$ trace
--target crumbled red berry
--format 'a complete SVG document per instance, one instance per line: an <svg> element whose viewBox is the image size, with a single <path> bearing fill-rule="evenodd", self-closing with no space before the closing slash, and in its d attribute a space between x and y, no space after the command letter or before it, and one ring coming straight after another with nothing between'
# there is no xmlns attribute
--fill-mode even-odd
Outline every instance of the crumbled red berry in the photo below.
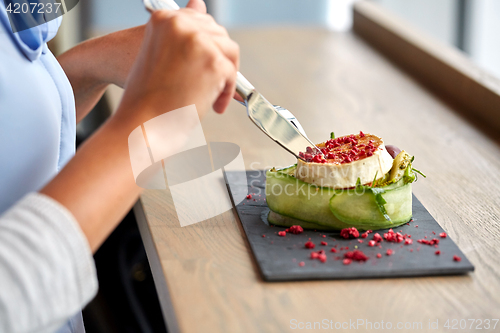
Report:
<svg viewBox="0 0 500 333"><path fill-rule="evenodd" d="M436 256L437 255L440 255L441 254L440 250L439 250L435 251Z"/></svg>
<svg viewBox="0 0 500 333"><path fill-rule="evenodd" d="M310 257L310 259L317 259L318 257L318 253L314 252L311 252Z"/></svg>
<svg viewBox="0 0 500 333"><path fill-rule="evenodd" d="M376 257L379 258L383 257L382 256L381 253L377 253Z"/></svg>
<svg viewBox="0 0 500 333"><path fill-rule="evenodd" d="M344 256L346 259L350 259L356 261L364 261L368 260L368 258L362 251L358 250L353 250L355 251L350 251L344 254Z"/></svg>
<svg viewBox="0 0 500 333"><path fill-rule="evenodd" d="M357 243L363 243L363 240L361 239L356 240L359 242Z"/></svg>
<svg viewBox="0 0 500 333"><path fill-rule="evenodd" d="M413 240L409 238L405 239L405 240L404 244L407 245L411 245L413 242Z"/></svg>
<svg viewBox="0 0 500 333"><path fill-rule="evenodd" d="M293 225L288 229L290 233L295 234L299 234L303 232L304 231L302 227L298 225Z"/></svg>
<svg viewBox="0 0 500 333"><path fill-rule="evenodd" d="M368 242L368 246L373 247L377 244L376 243L374 240L371 240Z"/></svg>
<svg viewBox="0 0 500 333"><path fill-rule="evenodd" d="M417 240L417 242L423 244L433 246L431 245L435 245L439 244L440 239L433 238L432 240L428 240L424 239Z"/></svg>
<svg viewBox="0 0 500 333"><path fill-rule="evenodd" d="M305 266L305 262L301 261L301 263L300 261L298 265L301 267Z"/></svg>
<svg viewBox="0 0 500 333"><path fill-rule="evenodd" d="M331 248L330 252L337 253L337 250L335 248Z"/></svg>
<svg viewBox="0 0 500 333"><path fill-rule="evenodd" d="M446 238L447 236L446 232L443 232L438 235L442 238Z"/></svg>
<svg viewBox="0 0 500 333"><path fill-rule="evenodd" d="M279 236L284 237L286 236L286 231L279 231L278 234Z"/></svg>
<svg viewBox="0 0 500 333"><path fill-rule="evenodd" d="M264 234L261 236L264 238L267 236Z"/></svg>
<svg viewBox="0 0 500 333"><path fill-rule="evenodd" d="M384 239L389 242L393 242L398 243L402 242L407 236L406 234L404 235L399 232L395 233L392 229L388 229L390 230L386 233L384 233Z"/></svg>
<svg viewBox="0 0 500 333"><path fill-rule="evenodd" d="M252 195L250 194L249 193L246 197L246 199L252 199Z"/></svg>
<svg viewBox="0 0 500 333"><path fill-rule="evenodd" d="M387 255L389 256L393 254L395 252L391 249L387 249L386 254Z"/></svg>
<svg viewBox="0 0 500 333"><path fill-rule="evenodd" d="M362 238L367 238L368 237L368 233L366 232L362 234L361 237Z"/></svg>
<svg viewBox="0 0 500 333"><path fill-rule="evenodd" d="M328 243L324 241L321 241L321 245L325 246L329 244Z"/></svg>
<svg viewBox="0 0 500 333"><path fill-rule="evenodd" d="M381 242L383 240L380 234L379 233L375 233L373 236L373 241L377 242Z"/></svg>
<svg viewBox="0 0 500 333"><path fill-rule="evenodd" d="M357 229L354 227L350 227L352 228L346 228L341 230L340 235L342 237L346 239L353 238L357 238L359 237L359 233Z"/></svg>
<svg viewBox="0 0 500 333"><path fill-rule="evenodd" d="M345 265L349 265L353 262L352 261L351 259L347 259L347 258L343 260L343 264Z"/></svg>
<svg viewBox="0 0 500 333"><path fill-rule="evenodd" d="M460 262L462 260L460 256L454 255L453 258L454 261Z"/></svg>
<svg viewBox="0 0 500 333"><path fill-rule="evenodd" d="M326 262L327 258L325 254L322 254L318 256L318 258L321 262L325 263L323 262Z"/></svg>
<svg viewBox="0 0 500 333"><path fill-rule="evenodd" d="M309 241L305 243L305 248L309 249L313 249L315 248L315 244L310 241Z"/></svg>

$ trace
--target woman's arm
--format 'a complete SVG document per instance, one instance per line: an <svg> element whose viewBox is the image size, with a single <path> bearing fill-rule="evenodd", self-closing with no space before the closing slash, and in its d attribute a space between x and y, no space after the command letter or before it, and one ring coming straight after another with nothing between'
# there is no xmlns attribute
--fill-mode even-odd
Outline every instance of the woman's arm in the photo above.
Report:
<svg viewBox="0 0 500 333"><path fill-rule="evenodd" d="M175 12L165 11L155 12L145 30L144 40L126 83L124 97L116 113L78 151L76 155L40 193L31 193L0 217L0 332L52 332L89 301L95 295L97 284L91 251L95 251L134 203L142 189L135 185L128 153L128 137L131 131L145 122L168 111L195 104L200 118L213 107L218 112L223 112L234 93L239 54L237 45L229 39L227 32L207 16L188 9ZM163 143L174 152L180 143L170 142Z"/></svg>
<svg viewBox="0 0 500 333"><path fill-rule="evenodd" d="M92 109L100 99L109 84L114 84L124 88L125 81L139 50L144 34L144 26L141 26L117 32L104 36L88 40L78 45L59 56L58 60L69 79L74 92L76 104L76 117L78 122L84 118Z"/></svg>
<svg viewBox="0 0 500 333"><path fill-rule="evenodd" d="M136 200L141 190L135 183L128 152L128 137L132 130L149 120L166 112L190 105L195 104L200 118L213 107L218 112L223 112L234 94L239 52L237 45L229 38L225 29L217 25L211 17L197 12L191 9L177 11L159 11L154 13L145 31L144 43L125 85L126 89L121 103L115 115L102 126L78 151L76 155L65 167L41 192L56 200L64 206L73 214L87 238L94 252L113 229ZM174 151L178 148L171 142L164 143Z"/></svg>

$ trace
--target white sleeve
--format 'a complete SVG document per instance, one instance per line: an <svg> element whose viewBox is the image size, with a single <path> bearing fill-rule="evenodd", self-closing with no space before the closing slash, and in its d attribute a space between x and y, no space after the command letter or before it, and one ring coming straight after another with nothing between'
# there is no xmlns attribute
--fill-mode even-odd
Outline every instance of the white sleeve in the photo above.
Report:
<svg viewBox="0 0 500 333"><path fill-rule="evenodd" d="M63 206L48 196L37 193L33 193L26 196L0 217L0 333L37 332L52 333L65 323L69 318L79 311L95 296L98 287L95 266L90 248L86 238L72 214Z"/></svg>

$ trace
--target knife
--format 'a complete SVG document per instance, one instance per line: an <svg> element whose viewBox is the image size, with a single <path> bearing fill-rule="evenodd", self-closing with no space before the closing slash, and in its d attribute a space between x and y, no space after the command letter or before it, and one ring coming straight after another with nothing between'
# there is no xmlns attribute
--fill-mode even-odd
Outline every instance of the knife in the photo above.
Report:
<svg viewBox="0 0 500 333"><path fill-rule="evenodd" d="M322 152L309 140L301 126L291 112L278 106L275 106L265 99L242 74L238 71L236 82L236 92L240 95L243 100L242 104L246 106L248 116L254 124L273 140L297 158L305 159L298 154L305 151L307 146L315 149L317 153L322 154ZM143 0L145 7L150 11L165 9L172 10L177 10L181 8L172 0Z"/></svg>

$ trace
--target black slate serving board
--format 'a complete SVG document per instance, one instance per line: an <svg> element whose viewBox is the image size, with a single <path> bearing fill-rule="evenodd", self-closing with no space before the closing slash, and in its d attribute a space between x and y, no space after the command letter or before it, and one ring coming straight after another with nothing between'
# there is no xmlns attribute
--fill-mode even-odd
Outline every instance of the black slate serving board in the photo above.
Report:
<svg viewBox="0 0 500 333"><path fill-rule="evenodd" d="M417 276L463 274L474 270L473 266L449 236L441 239L439 235L443 230L416 197L413 195L413 221L407 224L393 229L394 231L409 234L413 240L413 244L382 242L381 247L368 247L368 241L373 238L371 234L360 243L355 239L346 240L340 237L339 233L321 231L305 230L302 234L296 235L289 233L284 237L278 236L278 232L287 228L265 224L268 208L265 199L265 171L246 171L248 185L241 181L242 172L226 172L225 177L232 198L241 196L242 192L252 194L252 199L246 199L236 205L237 212L263 277L267 281L307 280L316 279L340 279ZM345 252L355 250L355 246L370 258L365 263L353 262L349 265L344 265L342 261ZM324 263L310 258L310 252L324 249L328 260ZM440 240L438 247L417 243L417 239L424 239L425 235L429 239L436 238ZM303 246L310 239L317 246L314 250L307 249ZM454 254L462 258L460 262L453 261ZM386 255L387 248L395 252L390 256ZM337 253L329 252L336 245ZM381 236L388 230L378 230ZM327 246L320 245L321 240L327 242ZM377 253L381 253L383 258L376 258ZM440 256L435 254L436 250L441 250ZM339 250L347 246L349 250ZM299 262L304 262L305 266L300 266Z"/></svg>

